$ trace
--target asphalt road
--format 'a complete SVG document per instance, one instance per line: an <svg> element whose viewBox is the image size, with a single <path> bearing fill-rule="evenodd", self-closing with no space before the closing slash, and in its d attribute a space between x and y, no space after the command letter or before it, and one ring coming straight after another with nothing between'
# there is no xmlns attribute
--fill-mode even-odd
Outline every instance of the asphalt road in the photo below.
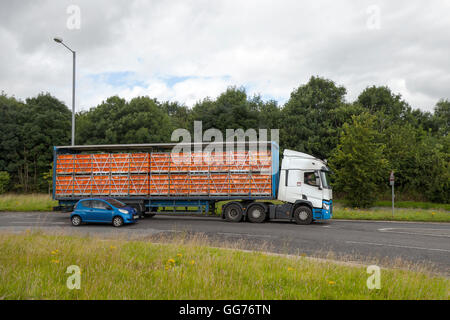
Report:
<svg viewBox="0 0 450 320"><path fill-rule="evenodd" d="M171 235L179 233L199 235L213 245L223 243L251 249L260 249L281 253L306 254L310 256L328 257L368 263L391 264L395 261L403 261L403 266L410 262L430 266L438 272L450 275L450 223L417 223L332 220L328 222L302 226L285 221L275 221L261 224L245 223L229 223L219 218L158 215L152 218L141 219L137 224L116 228L109 225L84 225L72 228L68 213L44 212L29 212L25 213L13 212L1 212L0 217L0 232L19 232L29 229L41 229L45 231L68 234L78 233L109 237L124 236L131 239Z"/></svg>

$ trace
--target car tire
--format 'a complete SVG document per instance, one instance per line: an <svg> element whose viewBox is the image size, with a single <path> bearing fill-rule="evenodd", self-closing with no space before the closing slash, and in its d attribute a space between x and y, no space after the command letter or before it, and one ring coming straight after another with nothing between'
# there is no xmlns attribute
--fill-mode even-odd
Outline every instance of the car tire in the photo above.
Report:
<svg viewBox="0 0 450 320"><path fill-rule="evenodd" d="M81 225L82 221L80 216L76 215L73 215L71 219L72 225L76 227Z"/></svg>
<svg viewBox="0 0 450 320"><path fill-rule="evenodd" d="M266 220L266 216L267 214L265 206L264 206L260 204L254 204L247 209L247 217L250 222L255 223L261 223L265 221Z"/></svg>
<svg viewBox="0 0 450 320"><path fill-rule="evenodd" d="M294 213L293 215L296 223L300 225L307 225L312 223L313 217L312 211L309 207L305 206L297 206L299 207L295 208Z"/></svg>
<svg viewBox="0 0 450 320"><path fill-rule="evenodd" d="M119 216L116 216L114 217L112 222L114 227L121 227L124 223L123 218Z"/></svg>
<svg viewBox="0 0 450 320"><path fill-rule="evenodd" d="M239 222L242 220L243 216L243 209L241 205L237 203L232 203L228 205L227 205L224 210L224 216L227 221L232 222Z"/></svg>

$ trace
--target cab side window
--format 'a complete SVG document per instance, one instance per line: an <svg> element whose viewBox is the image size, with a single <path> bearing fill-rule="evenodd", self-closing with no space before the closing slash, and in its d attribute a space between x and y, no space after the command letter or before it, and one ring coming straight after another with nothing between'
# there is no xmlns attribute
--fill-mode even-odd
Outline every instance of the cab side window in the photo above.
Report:
<svg viewBox="0 0 450 320"><path fill-rule="evenodd" d="M308 185L317 187L319 186L317 182L318 182L318 178L315 173L316 172L305 172L304 175L304 183Z"/></svg>

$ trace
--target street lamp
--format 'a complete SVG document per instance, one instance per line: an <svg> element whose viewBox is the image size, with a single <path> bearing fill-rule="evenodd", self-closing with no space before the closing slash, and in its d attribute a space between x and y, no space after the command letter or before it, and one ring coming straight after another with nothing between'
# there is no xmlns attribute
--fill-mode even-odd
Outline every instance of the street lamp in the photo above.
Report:
<svg viewBox="0 0 450 320"><path fill-rule="evenodd" d="M64 43L62 38L60 38L56 37L55 39L54 37L54 41L61 44L73 53L73 76L72 97L72 126L71 145L74 146L75 144L75 74L76 56L76 52L74 51L70 48Z"/></svg>

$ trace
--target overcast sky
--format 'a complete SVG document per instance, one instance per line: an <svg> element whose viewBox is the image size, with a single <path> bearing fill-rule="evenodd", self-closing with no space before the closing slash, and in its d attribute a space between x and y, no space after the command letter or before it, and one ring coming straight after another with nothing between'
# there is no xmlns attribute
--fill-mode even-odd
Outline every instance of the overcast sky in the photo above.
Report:
<svg viewBox="0 0 450 320"><path fill-rule="evenodd" d="M313 75L326 77L347 88L347 100L352 102L365 87L373 85L387 85L396 93L400 93L412 107L431 111L440 98L450 98L450 0L366 1L310 1L220 0L121 1L1 0L0 5L0 90L22 99L47 91L71 106L72 57L69 51L52 40L57 35L77 52L77 110L87 109L100 103L109 96L116 95L129 99L141 95L179 102L192 106L195 102L208 96L214 98L231 85L244 86L249 94L260 94L265 100L273 99L282 104L287 100L293 89L306 82Z"/></svg>

